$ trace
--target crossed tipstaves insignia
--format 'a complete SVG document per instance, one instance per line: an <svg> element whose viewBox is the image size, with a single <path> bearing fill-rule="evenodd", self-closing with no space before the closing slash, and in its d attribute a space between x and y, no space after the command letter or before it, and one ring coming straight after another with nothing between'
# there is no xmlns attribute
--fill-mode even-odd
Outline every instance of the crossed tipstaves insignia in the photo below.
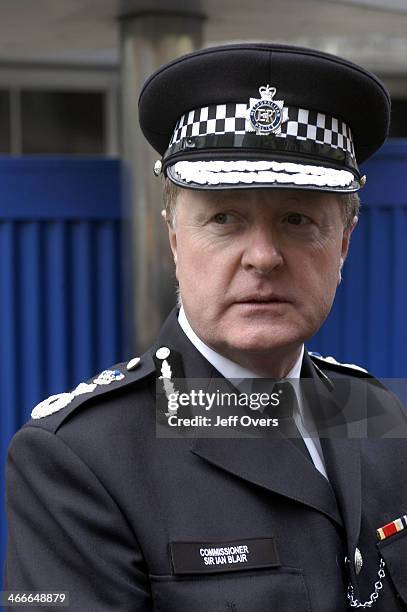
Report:
<svg viewBox="0 0 407 612"><path fill-rule="evenodd" d="M81 395L94 392L98 386L107 385L125 378L124 374L118 370L104 370L94 379L92 383L80 383L73 391L50 396L38 404L32 411L31 416L34 419L39 419L59 411L70 404L75 398Z"/></svg>

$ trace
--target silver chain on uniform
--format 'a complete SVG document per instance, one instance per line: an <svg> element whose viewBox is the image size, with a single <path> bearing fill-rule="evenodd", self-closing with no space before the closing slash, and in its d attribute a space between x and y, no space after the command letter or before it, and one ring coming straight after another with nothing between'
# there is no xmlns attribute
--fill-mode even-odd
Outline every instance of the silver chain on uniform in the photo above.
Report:
<svg viewBox="0 0 407 612"><path fill-rule="evenodd" d="M380 579L375 582L375 589L368 600L363 603L353 596L354 589L352 584L349 584L347 592L347 597L349 601L350 607L355 608L369 608L375 603L379 596L379 591L384 587L381 580L385 577L385 573L384 569L385 565L385 561L381 557L378 573L378 578Z"/></svg>

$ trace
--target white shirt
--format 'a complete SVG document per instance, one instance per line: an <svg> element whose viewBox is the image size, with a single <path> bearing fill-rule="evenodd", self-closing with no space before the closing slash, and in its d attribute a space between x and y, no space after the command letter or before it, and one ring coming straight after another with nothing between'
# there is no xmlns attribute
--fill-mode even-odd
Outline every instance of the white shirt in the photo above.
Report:
<svg viewBox="0 0 407 612"><path fill-rule="evenodd" d="M244 379L251 379L261 377L259 375L243 367L218 353L205 344L194 332L187 319L183 306L181 306L178 317L178 321L182 329L191 342L202 355L228 380L233 380L234 386L240 386L240 383L244 383ZM300 375L304 353L304 345L302 345L299 357L293 367L285 378L290 379L297 379L289 381L292 383L296 393L298 404L298 412L296 411L294 415L294 420L308 450L316 468L324 477L328 479L319 438L310 436L304 424L303 411L303 403L298 382Z"/></svg>

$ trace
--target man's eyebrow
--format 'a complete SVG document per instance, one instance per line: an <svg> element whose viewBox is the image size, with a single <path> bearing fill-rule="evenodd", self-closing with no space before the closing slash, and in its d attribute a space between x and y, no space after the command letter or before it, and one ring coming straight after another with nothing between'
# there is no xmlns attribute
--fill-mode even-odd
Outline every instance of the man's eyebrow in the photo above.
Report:
<svg viewBox="0 0 407 612"><path fill-rule="evenodd" d="M315 209L322 208L326 207L324 203L311 198L298 197L294 196L280 201L279 204L281 206L294 204L300 206L311 207Z"/></svg>
<svg viewBox="0 0 407 612"><path fill-rule="evenodd" d="M229 206L233 204L238 205L241 200L228 195L228 197L224 193L221 197L217 196L208 199L205 203L205 208L216 209L225 206Z"/></svg>
<svg viewBox="0 0 407 612"><path fill-rule="evenodd" d="M306 200L303 198L299 197L292 195L294 196L290 196L281 201L280 203L284 204L285 203L295 202L296 203L305 203L309 201L310 200Z"/></svg>

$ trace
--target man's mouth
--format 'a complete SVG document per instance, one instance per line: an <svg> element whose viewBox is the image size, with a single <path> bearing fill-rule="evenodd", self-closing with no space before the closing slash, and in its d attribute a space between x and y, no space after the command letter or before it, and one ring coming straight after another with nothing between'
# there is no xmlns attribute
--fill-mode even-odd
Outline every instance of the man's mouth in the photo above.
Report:
<svg viewBox="0 0 407 612"><path fill-rule="evenodd" d="M244 304L267 304L290 303L291 301L287 297L279 295L274 294L270 294L264 295L254 294L256 295L250 295L238 300L237 299L237 303Z"/></svg>

